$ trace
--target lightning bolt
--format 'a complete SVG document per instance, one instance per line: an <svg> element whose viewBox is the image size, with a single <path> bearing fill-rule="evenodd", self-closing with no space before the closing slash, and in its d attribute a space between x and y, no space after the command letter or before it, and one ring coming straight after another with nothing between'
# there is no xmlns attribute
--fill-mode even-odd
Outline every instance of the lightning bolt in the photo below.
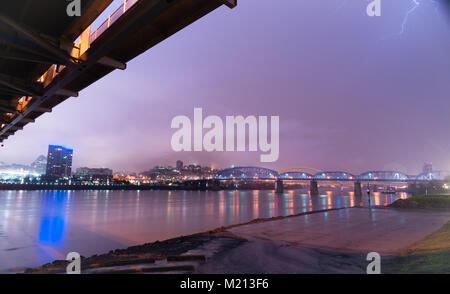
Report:
<svg viewBox="0 0 450 294"><path fill-rule="evenodd" d="M414 6L407 11L403 20L401 27L401 32L400 30L399 35L402 35L405 31L406 26L408 19L410 15L411 14L419 7L420 3L418 0L412 0L412 1L414 4Z"/></svg>
<svg viewBox="0 0 450 294"><path fill-rule="evenodd" d="M422 3L418 0L410 0L413 2L413 6L407 11L405 15L402 23L400 33L399 31L398 35L402 35L405 32L409 16L417 9L418 9L421 4ZM435 7L435 11L438 12L438 8L439 4L438 1L434 0L429 0Z"/></svg>
<svg viewBox="0 0 450 294"><path fill-rule="evenodd" d="M400 31L396 34L397 33L394 33L390 35L391 37L397 35L402 35L405 33L408 22L410 15L416 11L421 5L425 0L409 0L412 2L413 6L407 10L403 18ZM335 14L339 12L343 7L347 5L348 1L349 0L341 0L341 4L337 6L334 11ZM433 4L435 8L436 13L438 13L439 5L439 0L426 0ZM383 37L382 40L387 38ZM369 1L371 0L367 0L365 1Z"/></svg>

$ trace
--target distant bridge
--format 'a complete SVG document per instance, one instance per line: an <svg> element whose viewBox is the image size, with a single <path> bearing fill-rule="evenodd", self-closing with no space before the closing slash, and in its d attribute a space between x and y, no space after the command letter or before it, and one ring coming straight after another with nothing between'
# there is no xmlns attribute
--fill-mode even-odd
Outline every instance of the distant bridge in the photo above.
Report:
<svg viewBox="0 0 450 294"><path fill-rule="evenodd" d="M308 181L314 180L319 181L355 182L380 182L411 183L420 182L443 181L450 179L450 171L435 171L422 173L415 177L396 171L368 171L358 175L343 171L320 171L314 174L301 171L297 169L312 169L310 168L294 168L281 171L280 173L274 170L261 167L244 166L246 167L236 167L225 169L219 172L215 179L220 180L250 180L254 179L265 180L285 180Z"/></svg>
<svg viewBox="0 0 450 294"><path fill-rule="evenodd" d="M232 180L271 180L275 181L275 186L276 190L283 191L283 181L310 181L311 192L318 193L317 182L353 182L355 185L355 194L361 195L361 183L367 182L372 183L382 183L386 182L395 183L418 183L441 182L450 180L450 171L435 171L422 173L415 177L396 171L368 171L358 175L354 175L348 172L342 171L320 171L314 174L301 171L301 169L314 170L310 168L292 168L278 172L274 170L261 167L254 167L248 166L244 167L236 167L225 169L219 172L214 179L219 181Z"/></svg>

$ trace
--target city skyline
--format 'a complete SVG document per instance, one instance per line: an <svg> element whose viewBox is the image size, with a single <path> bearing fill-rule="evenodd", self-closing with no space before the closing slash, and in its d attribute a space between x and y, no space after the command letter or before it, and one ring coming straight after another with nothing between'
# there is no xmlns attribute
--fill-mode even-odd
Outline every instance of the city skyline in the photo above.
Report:
<svg viewBox="0 0 450 294"><path fill-rule="evenodd" d="M69 170L76 171L74 170L91 169L95 170L98 169L105 169L110 170L116 174L124 173L133 174L131 173L140 174L151 171L158 168L166 168L176 170L181 170L189 166L207 167L213 170L220 170L242 166L244 165L218 166L213 166L209 164L199 164L195 162L185 162L179 159L177 159L171 163L165 164L157 164L153 166L149 166L147 169L138 171L136 170L128 170L112 169L106 166L94 166L90 165L78 166L74 166L70 165ZM47 167L48 165L47 160L47 156L41 154L30 164L7 163L0 160L0 166L20 166L24 167L27 166L31 168L39 161L45 160ZM417 175L423 173L431 172L440 170L433 168L433 162L424 162L421 167L421 170L414 175ZM70 161L72 161L72 155L74 150L65 146L50 144L48 146L50 155L50 149L61 148L66 151L71 151L71 157ZM297 166L293 166L291 167L286 167L279 170L283 170L291 168L302 169ZM261 163L254 166L257 167L268 168ZM371 169L368 168L358 173L353 173L356 175L360 173L366 172ZM313 167L305 167L304 165L303 169L316 169ZM400 170L394 170L396 171L409 174ZM72 175L76 174L76 172L71 172ZM320 171L325 171L330 169L324 169ZM42 175L46 174L45 169Z"/></svg>
<svg viewBox="0 0 450 294"><path fill-rule="evenodd" d="M371 169L387 169L416 174L421 171L423 162L432 161L436 169L450 169L450 137L446 135L446 127L450 122L445 110L450 106L447 96L450 89L446 79L450 74L448 27L433 5L426 2L410 16L403 33L399 34L405 13L411 5L410 0L384 4L383 15L375 20L365 15L365 1L348 3L337 11L338 1L325 0L318 3L307 1L286 3L287 7L277 7L269 1L251 1L240 3L239 11L217 10L129 63L127 70L115 72L55 108L52 113L44 115L4 142L5 147L0 150L0 162L29 163L46 150L49 141L76 149L73 166L102 166L118 170L143 171L156 165L173 165L176 160L220 167L251 165L280 169L298 165L330 170L345 170L356 173ZM169 121L177 115L190 115L195 107L203 107L206 115L280 115L280 158L274 164L260 164L258 153L246 152L173 152L170 147L171 130ZM267 23L273 13L285 22Z"/></svg>

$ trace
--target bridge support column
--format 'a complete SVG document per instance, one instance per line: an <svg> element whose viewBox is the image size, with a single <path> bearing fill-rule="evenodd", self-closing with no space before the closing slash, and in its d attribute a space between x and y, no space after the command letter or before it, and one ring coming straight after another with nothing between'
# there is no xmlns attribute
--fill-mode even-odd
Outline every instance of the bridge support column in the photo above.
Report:
<svg viewBox="0 0 450 294"><path fill-rule="evenodd" d="M212 179L210 183L211 187L211 190L216 191L220 190L220 182L218 180L214 179Z"/></svg>
<svg viewBox="0 0 450 294"><path fill-rule="evenodd" d="M284 192L284 188L283 181L279 179L278 178L275 182L275 189L276 193L282 193Z"/></svg>
<svg viewBox="0 0 450 294"><path fill-rule="evenodd" d="M311 195L319 195L318 184L316 180L312 180L310 183L310 191Z"/></svg>
<svg viewBox="0 0 450 294"><path fill-rule="evenodd" d="M359 182L355 182L354 185L354 195L358 197L361 197L362 196L362 192L361 183Z"/></svg>

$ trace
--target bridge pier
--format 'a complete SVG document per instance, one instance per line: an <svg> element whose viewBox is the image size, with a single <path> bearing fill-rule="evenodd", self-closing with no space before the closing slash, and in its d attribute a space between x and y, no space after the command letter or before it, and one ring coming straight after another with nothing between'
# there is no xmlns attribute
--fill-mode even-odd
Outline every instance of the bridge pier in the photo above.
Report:
<svg viewBox="0 0 450 294"><path fill-rule="evenodd" d="M283 181L279 179L278 178L275 182L275 189L276 193L282 193L284 192L284 188Z"/></svg>
<svg viewBox="0 0 450 294"><path fill-rule="evenodd" d="M311 195L319 195L318 184L316 180L312 180L310 183L310 191Z"/></svg>
<svg viewBox="0 0 450 294"><path fill-rule="evenodd" d="M354 185L354 195L358 197L361 197L362 195L362 193L361 182L355 182Z"/></svg>
<svg viewBox="0 0 450 294"><path fill-rule="evenodd" d="M210 182L210 186L211 190L216 191L220 190L220 182L218 180L214 179L213 178Z"/></svg>

